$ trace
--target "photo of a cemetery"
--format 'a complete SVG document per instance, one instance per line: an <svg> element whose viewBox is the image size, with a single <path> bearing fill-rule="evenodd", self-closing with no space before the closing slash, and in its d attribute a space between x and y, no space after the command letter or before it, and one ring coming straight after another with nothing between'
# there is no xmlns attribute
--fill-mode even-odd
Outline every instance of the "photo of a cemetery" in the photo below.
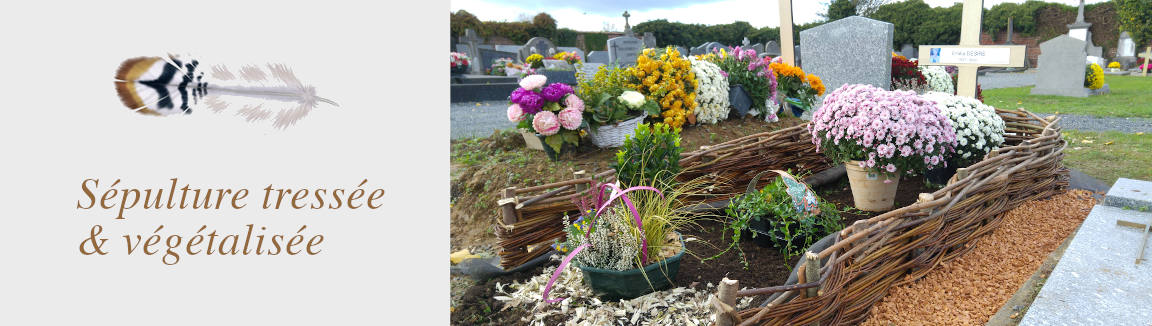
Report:
<svg viewBox="0 0 1152 326"><path fill-rule="evenodd" d="M460 325L1152 325L1152 151L1152 0L1018 1L830 0L816 5L785 0L763 1L750 10L780 23L760 26L735 19L718 25L653 17L660 4L597 3L607 21L599 31L582 31L552 15L580 4L531 5L552 9L512 20L484 16L484 8L525 2L476 0L453 6L450 14L451 172L451 322ZM726 4L726 0L685 5L679 10Z"/></svg>

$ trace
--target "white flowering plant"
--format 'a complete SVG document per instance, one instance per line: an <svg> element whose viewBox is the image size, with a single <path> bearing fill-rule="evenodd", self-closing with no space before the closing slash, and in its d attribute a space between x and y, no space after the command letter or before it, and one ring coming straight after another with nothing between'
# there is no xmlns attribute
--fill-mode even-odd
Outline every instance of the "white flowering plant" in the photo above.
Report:
<svg viewBox="0 0 1152 326"><path fill-rule="evenodd" d="M928 88L930 91L947 93L954 93L955 91L951 76L943 66L921 66L920 68L923 75L925 76Z"/></svg>
<svg viewBox="0 0 1152 326"><path fill-rule="evenodd" d="M961 167L970 165L983 159L987 153L1003 144L1004 140L1005 124L1003 120L996 112L994 108L973 98L952 95L951 93L929 92L922 97L936 103L936 105L950 120L957 138L958 145L950 161Z"/></svg>
<svg viewBox="0 0 1152 326"><path fill-rule="evenodd" d="M698 86L695 93L695 100L697 104L695 112L697 121L701 123L714 124L727 118L730 110L728 77L724 75L719 66L711 62L695 58L690 58L692 69L695 73Z"/></svg>

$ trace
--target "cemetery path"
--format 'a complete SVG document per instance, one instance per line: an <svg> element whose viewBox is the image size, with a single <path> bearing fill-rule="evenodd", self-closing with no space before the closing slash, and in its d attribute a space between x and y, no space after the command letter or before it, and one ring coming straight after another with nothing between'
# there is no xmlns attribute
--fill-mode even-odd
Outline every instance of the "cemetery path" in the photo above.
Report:
<svg viewBox="0 0 1152 326"><path fill-rule="evenodd" d="M492 134L493 130L500 130L515 127L516 123L508 121L506 113L507 101L495 101L467 102L451 103L450 123L451 139L486 137Z"/></svg>
<svg viewBox="0 0 1152 326"><path fill-rule="evenodd" d="M1085 115L1059 114L1061 118L1059 123L1063 130L1075 130L1096 132L1113 131L1128 133L1144 132L1145 133L1152 133L1152 119L1131 117L1097 117Z"/></svg>

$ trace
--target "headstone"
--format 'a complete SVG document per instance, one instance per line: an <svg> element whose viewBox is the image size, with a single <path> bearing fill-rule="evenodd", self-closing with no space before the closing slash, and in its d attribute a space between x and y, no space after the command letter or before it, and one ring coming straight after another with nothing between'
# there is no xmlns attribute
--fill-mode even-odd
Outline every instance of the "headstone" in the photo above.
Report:
<svg viewBox="0 0 1152 326"><path fill-rule="evenodd" d="M1135 43L1132 39L1127 31L1120 33L1117 48L1117 60L1124 68L1128 68L1137 62L1136 55Z"/></svg>
<svg viewBox="0 0 1152 326"><path fill-rule="evenodd" d="M1034 95L1052 95L1086 97L1090 94L1089 90L1083 86L1084 82L1084 64L1087 54L1085 50L1085 41L1077 39L1068 35L1061 35L1052 39L1040 44L1041 52L1038 61L1038 73L1035 86L1030 93Z"/></svg>
<svg viewBox="0 0 1152 326"><path fill-rule="evenodd" d="M765 49L764 50L764 45L760 43L756 43L751 45L750 48L756 51L757 54L763 54Z"/></svg>
<svg viewBox="0 0 1152 326"><path fill-rule="evenodd" d="M462 43L457 43L456 46L456 50L455 52L467 54L471 55L472 51L468 44Z"/></svg>
<svg viewBox="0 0 1152 326"><path fill-rule="evenodd" d="M582 64L576 66L578 74L577 73L578 80L591 79L599 69L606 64L600 63L594 63L586 62Z"/></svg>
<svg viewBox="0 0 1152 326"><path fill-rule="evenodd" d="M764 46L764 53L765 53L773 57L780 56L781 54L781 49L780 44L775 41L768 41Z"/></svg>
<svg viewBox="0 0 1152 326"><path fill-rule="evenodd" d="M523 63L527 57L533 54L539 54L547 58L553 56L558 52L554 44L549 39L542 37L533 37L523 46L518 49L519 59Z"/></svg>
<svg viewBox="0 0 1152 326"><path fill-rule="evenodd" d="M1102 56L1102 48L1094 45L1092 42L1092 34L1089 29L1092 24L1084 21L1084 0L1081 0L1078 9L1077 19L1074 23L1066 25L1069 30L1068 35L1086 42L1085 47L1087 56L1085 62L1088 63L1096 63L1102 66L1105 66L1104 60Z"/></svg>
<svg viewBox="0 0 1152 326"><path fill-rule="evenodd" d="M519 49L523 46L515 45L494 45L494 49L498 51L507 52L518 53Z"/></svg>
<svg viewBox="0 0 1152 326"><path fill-rule="evenodd" d="M859 16L851 16L800 32L800 43L804 45L801 51L802 67L805 72L817 75L822 79L829 92L847 84L867 84L889 90L891 81L891 47L894 29L892 24Z"/></svg>
<svg viewBox="0 0 1152 326"><path fill-rule="evenodd" d="M724 44L717 42L707 42L697 47L693 48L691 54L693 55L697 55L711 53L718 50L724 48L728 48Z"/></svg>
<svg viewBox="0 0 1152 326"><path fill-rule="evenodd" d="M466 53L471 60L469 68L471 73L476 74L480 74L484 71L482 67L477 61L480 56L478 49L479 49L478 45L484 41L473 29L466 29L464 36L460 37L459 41L467 46L463 48L467 51L462 53ZM459 43L458 48L459 50Z"/></svg>
<svg viewBox="0 0 1152 326"><path fill-rule="evenodd" d="M597 63L606 64L610 62L608 57L608 53L604 51L590 51L585 61L589 63Z"/></svg>
<svg viewBox="0 0 1152 326"><path fill-rule="evenodd" d="M643 36L643 44L645 48L656 48L657 46L656 39L653 33L651 32L645 32Z"/></svg>
<svg viewBox="0 0 1152 326"><path fill-rule="evenodd" d="M743 48L747 48L751 46L750 41L747 37L743 37L741 44L742 49Z"/></svg>
<svg viewBox="0 0 1152 326"><path fill-rule="evenodd" d="M677 51L682 55L680 56L689 56L690 54L689 50L682 46L676 46Z"/></svg>
<svg viewBox="0 0 1152 326"><path fill-rule="evenodd" d="M635 65L637 57L643 48L643 40L634 37L625 35L607 40L608 63L617 64L621 66L630 66Z"/></svg>
<svg viewBox="0 0 1152 326"><path fill-rule="evenodd" d="M492 49L486 49L482 47L478 49L479 58L473 60L481 65L481 69L485 69L491 67L494 62L498 59L505 58L515 60L517 56L517 53L500 51Z"/></svg>
<svg viewBox="0 0 1152 326"><path fill-rule="evenodd" d="M916 55L915 47L911 44L906 43L901 47L900 54L902 55L908 59L913 59L917 58L917 53Z"/></svg>
<svg viewBox="0 0 1152 326"><path fill-rule="evenodd" d="M801 49L800 45L795 45L793 48L793 54L795 62L795 66L802 67L801 62Z"/></svg>

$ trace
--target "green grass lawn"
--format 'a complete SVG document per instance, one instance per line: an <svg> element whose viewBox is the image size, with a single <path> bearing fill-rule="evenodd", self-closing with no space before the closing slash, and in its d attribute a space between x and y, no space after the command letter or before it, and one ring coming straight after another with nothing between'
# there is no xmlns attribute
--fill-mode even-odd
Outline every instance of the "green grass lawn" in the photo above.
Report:
<svg viewBox="0 0 1152 326"><path fill-rule="evenodd" d="M1064 136L1068 143L1065 153L1064 162L1066 166L1072 167L1098 179L1106 184L1111 185L1120 177L1147 180L1152 180L1152 134L1138 134L1115 132L1098 132L1064 131Z"/></svg>
<svg viewBox="0 0 1152 326"><path fill-rule="evenodd" d="M1024 87L996 89L983 91L985 103L1001 109L1015 109L1021 107L1036 113L1061 113L1097 116L1134 117L1152 118L1152 76L1147 77L1129 76L1105 76L1105 83L1110 86L1111 94L1092 96L1084 98L1053 96L1037 96L1029 95L1032 86Z"/></svg>

